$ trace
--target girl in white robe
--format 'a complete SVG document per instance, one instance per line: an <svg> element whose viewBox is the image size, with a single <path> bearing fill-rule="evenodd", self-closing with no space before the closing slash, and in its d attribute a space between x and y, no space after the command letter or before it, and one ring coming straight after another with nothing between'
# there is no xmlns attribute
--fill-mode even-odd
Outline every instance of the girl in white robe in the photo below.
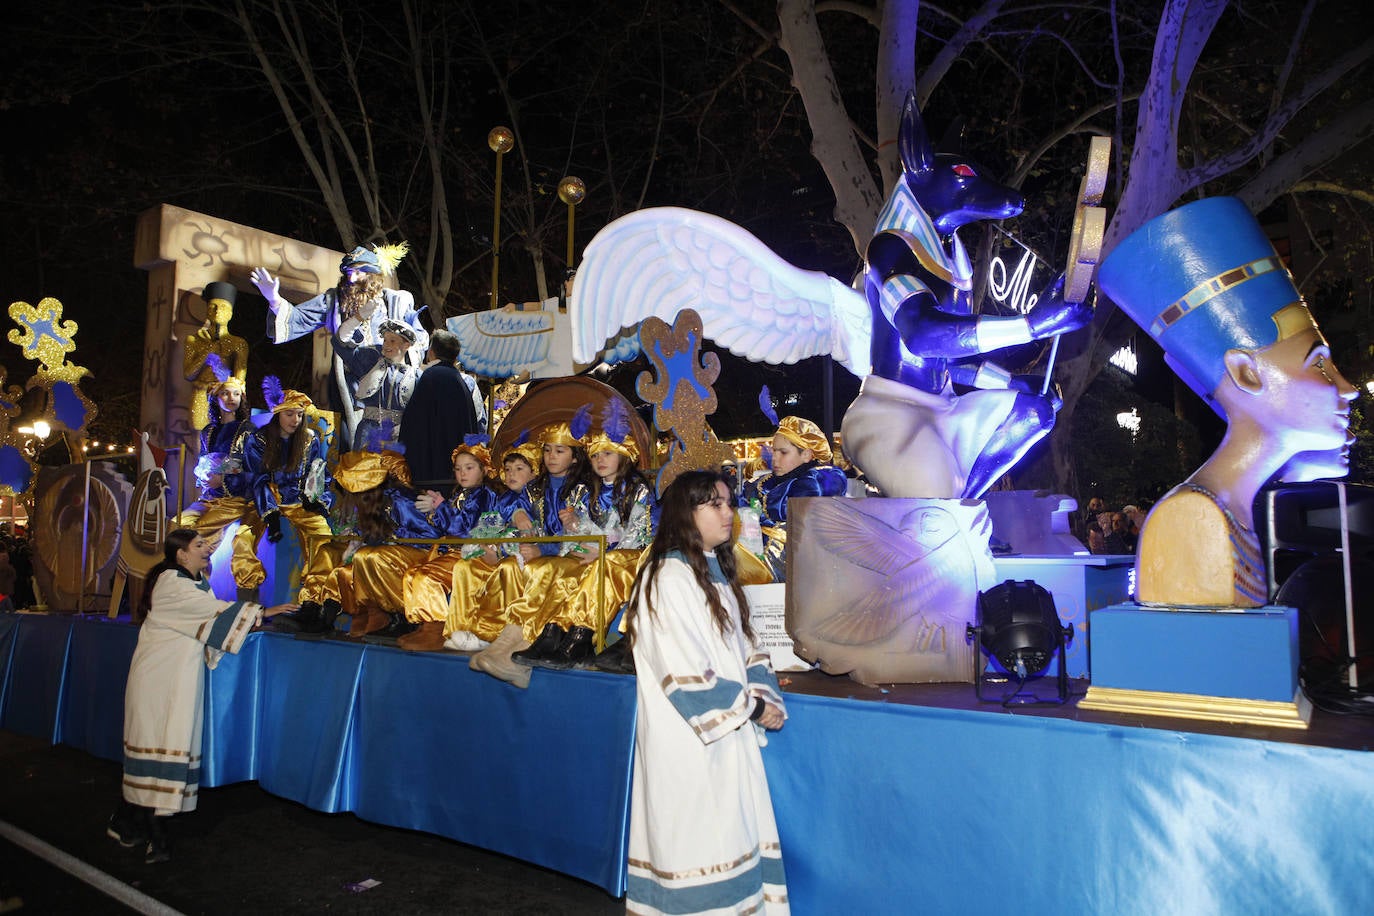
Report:
<svg viewBox="0 0 1374 916"><path fill-rule="evenodd" d="M736 576L732 543L733 508L727 483L717 474L693 470L678 477L664 493L659 528L631 595L628 630L636 667L638 704L626 904L627 913L787 913L789 909L779 840L762 759L763 730L782 728L787 713L767 653L758 647L748 621L748 608Z"/></svg>
<svg viewBox="0 0 1374 916"><path fill-rule="evenodd" d="M108 825L107 834L127 847L147 840L145 860L151 864L169 859L161 817L196 808L199 781L205 671L215 667L225 652L237 653L260 618L295 609L298 605L282 605L266 610L253 602L226 602L215 598L205 574L212 546L194 529L180 528L168 533L164 543L165 560L151 571L151 603L132 658L125 696L123 801Z"/></svg>

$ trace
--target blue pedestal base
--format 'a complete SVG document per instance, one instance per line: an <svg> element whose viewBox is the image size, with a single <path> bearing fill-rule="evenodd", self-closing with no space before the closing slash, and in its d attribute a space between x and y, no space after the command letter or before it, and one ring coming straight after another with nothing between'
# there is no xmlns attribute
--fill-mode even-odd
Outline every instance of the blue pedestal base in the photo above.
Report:
<svg viewBox="0 0 1374 916"><path fill-rule="evenodd" d="M1306 728L1312 709L1298 687L1297 609L1274 606L1223 611L1171 610L1120 604L1094 611L1090 616L1092 685L1080 706L1087 709L1175 716L1185 718Z"/></svg>

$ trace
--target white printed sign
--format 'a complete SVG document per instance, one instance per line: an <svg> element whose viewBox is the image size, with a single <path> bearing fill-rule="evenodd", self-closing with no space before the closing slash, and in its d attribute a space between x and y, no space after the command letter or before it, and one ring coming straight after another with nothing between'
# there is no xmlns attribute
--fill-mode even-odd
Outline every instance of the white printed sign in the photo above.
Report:
<svg viewBox="0 0 1374 916"><path fill-rule="evenodd" d="M744 586L744 591L750 607L750 622L760 643L769 653L775 671L809 671L813 666L795 654L793 640L787 632L785 624L785 606L786 586L783 582L769 584Z"/></svg>

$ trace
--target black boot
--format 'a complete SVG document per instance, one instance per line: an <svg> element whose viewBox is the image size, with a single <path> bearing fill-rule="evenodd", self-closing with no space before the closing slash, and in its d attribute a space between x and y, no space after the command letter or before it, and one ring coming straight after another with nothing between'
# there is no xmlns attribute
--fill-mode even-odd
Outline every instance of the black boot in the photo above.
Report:
<svg viewBox="0 0 1374 916"><path fill-rule="evenodd" d="M301 604L298 611L276 615L273 619L273 628L281 632L302 633L311 633L318 632L322 618L321 613L321 607L318 603L309 601Z"/></svg>
<svg viewBox="0 0 1374 916"><path fill-rule="evenodd" d="M634 657L627 647L628 640L624 637L609 645L593 659L592 665L596 670L619 674L635 674Z"/></svg>
<svg viewBox="0 0 1374 916"><path fill-rule="evenodd" d="M389 622L385 627L364 637L365 641L377 641L392 644L400 637L418 629L418 624L410 623L401 612L388 612Z"/></svg>
<svg viewBox="0 0 1374 916"><path fill-rule="evenodd" d="M334 630L335 622L342 609L341 603L333 599L326 599L321 606L321 610L322 618L321 623L323 632L328 633Z"/></svg>
<svg viewBox="0 0 1374 916"><path fill-rule="evenodd" d="M595 645L594 632L587 627L573 626L568 631L567 635L550 657L539 662L540 666L556 669L569 669L591 660L595 654Z"/></svg>
<svg viewBox="0 0 1374 916"><path fill-rule="evenodd" d="M119 842L122 847L129 848L146 842L146 819L142 808L122 800L108 823L106 832L107 836Z"/></svg>
<svg viewBox="0 0 1374 916"><path fill-rule="evenodd" d="M151 865L169 861L170 857L165 819L158 817L152 809L145 808L147 815L147 827L148 841L145 853L145 864Z"/></svg>
<svg viewBox="0 0 1374 916"><path fill-rule="evenodd" d="M519 664L529 667L535 666L545 659L552 657L567 635L561 626L555 623L548 623L544 627L533 644L527 649L513 653L512 660Z"/></svg>

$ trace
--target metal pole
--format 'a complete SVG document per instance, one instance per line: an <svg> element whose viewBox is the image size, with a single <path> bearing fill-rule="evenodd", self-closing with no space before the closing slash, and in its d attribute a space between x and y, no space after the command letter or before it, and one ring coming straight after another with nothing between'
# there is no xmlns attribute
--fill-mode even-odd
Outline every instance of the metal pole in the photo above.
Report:
<svg viewBox="0 0 1374 916"><path fill-rule="evenodd" d="M495 185L494 190L494 215L492 245L493 257L491 287L491 307L496 308L500 306L498 290L502 178L504 154L513 149L514 139L513 133L507 127L496 127L489 132L487 140L490 149L496 153Z"/></svg>

